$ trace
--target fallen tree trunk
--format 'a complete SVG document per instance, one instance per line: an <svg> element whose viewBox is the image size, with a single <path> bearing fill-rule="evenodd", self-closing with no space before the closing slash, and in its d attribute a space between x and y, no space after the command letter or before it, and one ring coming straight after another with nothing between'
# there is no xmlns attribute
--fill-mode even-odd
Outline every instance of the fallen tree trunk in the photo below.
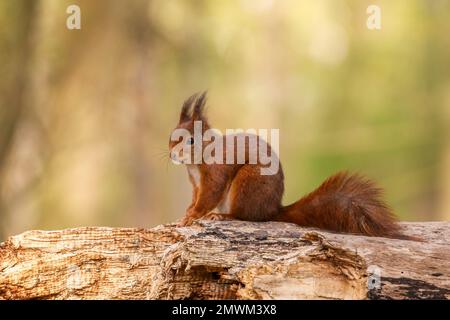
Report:
<svg viewBox="0 0 450 320"><path fill-rule="evenodd" d="M450 222L403 223L404 232L409 235L421 237L423 242L330 233L279 222L257 223L234 221L201 221L190 227L178 228L173 225L160 226L150 229L91 227L52 231L30 231L10 238L0 245L0 299L373 299L448 299L450 295Z"/></svg>

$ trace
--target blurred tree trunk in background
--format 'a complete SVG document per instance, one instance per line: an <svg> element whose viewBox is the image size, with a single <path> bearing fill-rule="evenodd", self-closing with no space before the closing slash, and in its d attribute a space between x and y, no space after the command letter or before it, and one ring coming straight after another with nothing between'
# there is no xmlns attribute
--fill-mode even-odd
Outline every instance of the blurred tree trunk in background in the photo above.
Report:
<svg viewBox="0 0 450 320"><path fill-rule="evenodd" d="M440 196L439 211L440 215L438 219L450 221L450 137L450 81L448 81L446 86L448 91L444 91L444 99L443 105L444 109L442 113L446 124L444 128L444 134L448 139L444 139L445 143L443 147L442 157L441 161Z"/></svg>
<svg viewBox="0 0 450 320"><path fill-rule="evenodd" d="M131 120L133 124L128 132L129 150L128 155L130 176L133 194L131 201L130 214L135 225L145 226L149 220L149 212L158 209L149 210L150 203L149 199L156 189L153 183L155 174L150 162L149 155L147 151L149 146L149 136L144 133L151 132L152 118L155 118L154 111L155 104L151 85L154 81L155 74L152 67L151 55L154 31L147 14L150 1L132 2L120 2L121 8L125 13L123 26L126 26L126 31L123 36L129 40L129 48L135 57L130 67L129 86L131 103L129 107L133 116ZM152 221L152 225L158 222Z"/></svg>
<svg viewBox="0 0 450 320"><path fill-rule="evenodd" d="M428 207L431 211L424 214L423 220L448 220L450 217L450 110L450 96L448 92L450 88L450 68L449 63L450 49L449 42L441 40L448 38L448 29L445 25L449 19L439 16L439 12L443 9L442 4L431 2L423 3L425 11L429 17L437 17L434 19L427 19L423 26L425 31L424 48L424 60L422 73L426 98L423 102L423 108L429 109L421 114L428 115L423 119L429 126L429 130L433 136L432 153L434 153L435 165L432 171L430 193L422 196L430 203Z"/></svg>
<svg viewBox="0 0 450 320"><path fill-rule="evenodd" d="M2 185L5 166L15 137L15 134L26 111L26 103L29 86L29 66L33 48L32 43L32 34L35 17L35 10L38 5L39 0L17 0L13 1L4 1L0 4L3 8L0 14L1 25L8 27L2 30L3 35L0 39L0 96L2 100L0 108L0 190L2 189ZM5 226L5 209L0 191L0 240L2 239L4 224Z"/></svg>

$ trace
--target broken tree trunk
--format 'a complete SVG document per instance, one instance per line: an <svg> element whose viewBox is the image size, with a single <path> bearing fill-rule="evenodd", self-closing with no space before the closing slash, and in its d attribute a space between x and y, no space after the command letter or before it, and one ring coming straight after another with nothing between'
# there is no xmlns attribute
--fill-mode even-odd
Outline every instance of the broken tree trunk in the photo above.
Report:
<svg viewBox="0 0 450 320"><path fill-rule="evenodd" d="M179 228L169 225L146 229L92 227L53 231L30 231L10 238L0 245L0 299L392 299L448 299L450 295L450 222L402 223L405 234L423 238L422 242L330 233L279 222L256 223L237 221L199 221L194 226Z"/></svg>

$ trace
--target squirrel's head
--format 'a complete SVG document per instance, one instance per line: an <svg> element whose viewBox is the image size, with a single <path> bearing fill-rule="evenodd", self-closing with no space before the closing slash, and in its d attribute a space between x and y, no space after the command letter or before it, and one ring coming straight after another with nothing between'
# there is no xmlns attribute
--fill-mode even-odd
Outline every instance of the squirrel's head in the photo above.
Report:
<svg viewBox="0 0 450 320"><path fill-rule="evenodd" d="M194 94L184 101L181 109L179 121L177 125L172 132L169 142L170 158L175 161L182 163L187 163L189 159L194 159L194 150L196 146L200 146L203 151L205 145L202 138L204 132L210 128L204 112L207 98L207 93L206 91L200 94L198 93ZM190 154L185 151L190 149Z"/></svg>

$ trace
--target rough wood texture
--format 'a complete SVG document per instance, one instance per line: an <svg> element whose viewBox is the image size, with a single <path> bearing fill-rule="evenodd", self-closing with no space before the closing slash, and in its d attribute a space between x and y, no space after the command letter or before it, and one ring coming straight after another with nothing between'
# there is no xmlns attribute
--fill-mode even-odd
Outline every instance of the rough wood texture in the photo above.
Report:
<svg viewBox="0 0 450 320"><path fill-rule="evenodd" d="M311 229L300 228L291 224L273 222L257 223L234 221L200 222L191 227L179 228L169 225L146 229L91 227L54 231L30 231L10 238L0 245L0 299L246 299L448 299L450 295L450 222L403 223L405 233L423 238L422 242L337 234Z"/></svg>

